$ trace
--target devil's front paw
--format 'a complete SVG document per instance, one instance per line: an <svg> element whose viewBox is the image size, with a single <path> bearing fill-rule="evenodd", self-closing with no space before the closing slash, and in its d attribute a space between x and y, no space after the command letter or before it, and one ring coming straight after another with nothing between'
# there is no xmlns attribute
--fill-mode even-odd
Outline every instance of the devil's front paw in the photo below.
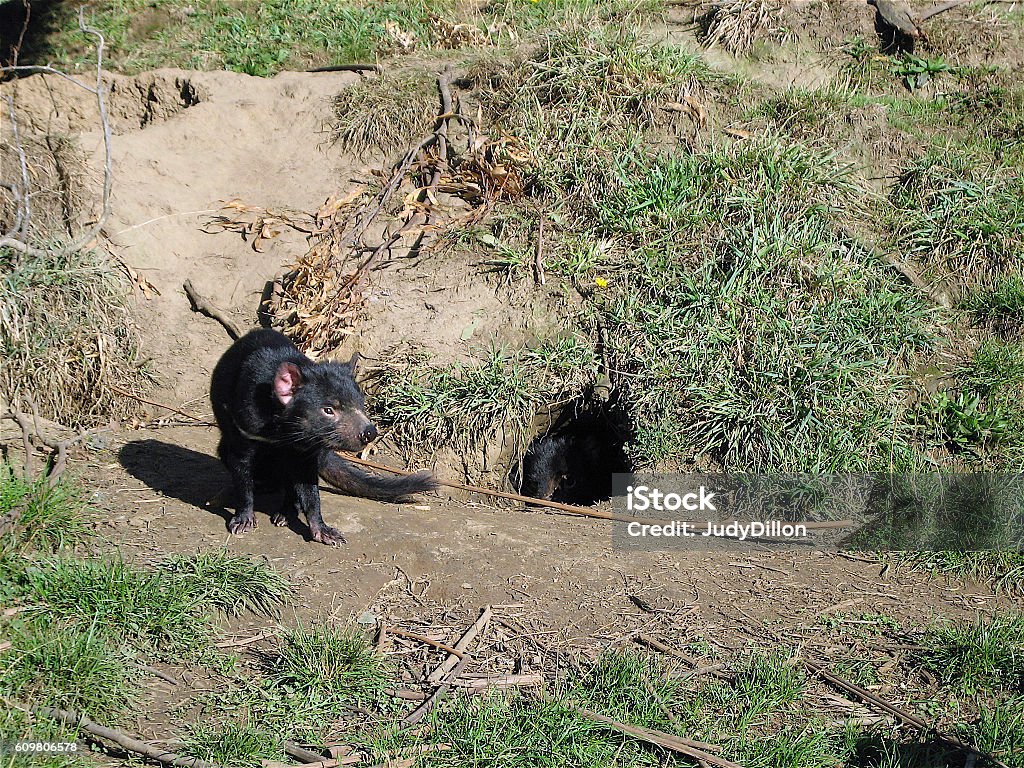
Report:
<svg viewBox="0 0 1024 768"><path fill-rule="evenodd" d="M250 512L248 513L239 513L234 515L228 523L228 528L231 533L238 535L253 529L257 528L257 522L254 513Z"/></svg>
<svg viewBox="0 0 1024 768"><path fill-rule="evenodd" d="M281 527L288 525L288 514L284 512L276 512L271 515L271 522L274 526Z"/></svg>
<svg viewBox="0 0 1024 768"><path fill-rule="evenodd" d="M327 545L334 546L340 544L347 543L344 537L339 531L332 527L324 525L316 528L312 528L311 532L313 540Z"/></svg>

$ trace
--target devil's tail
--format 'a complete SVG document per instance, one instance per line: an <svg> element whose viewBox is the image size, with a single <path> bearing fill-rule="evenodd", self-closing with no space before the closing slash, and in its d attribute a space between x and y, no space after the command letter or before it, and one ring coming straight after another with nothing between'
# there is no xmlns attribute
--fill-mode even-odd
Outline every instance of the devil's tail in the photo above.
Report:
<svg viewBox="0 0 1024 768"><path fill-rule="evenodd" d="M366 471L332 452L326 452L320 466L320 475L331 486L350 495L381 501L396 501L416 493L435 490L439 487L432 473L426 470L409 475L396 475L390 476L380 475Z"/></svg>

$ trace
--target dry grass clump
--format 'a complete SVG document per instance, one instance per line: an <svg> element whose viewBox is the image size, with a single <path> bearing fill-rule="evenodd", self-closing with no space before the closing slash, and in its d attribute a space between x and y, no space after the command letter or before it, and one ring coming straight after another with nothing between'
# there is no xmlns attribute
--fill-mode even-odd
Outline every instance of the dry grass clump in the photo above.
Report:
<svg viewBox="0 0 1024 768"><path fill-rule="evenodd" d="M0 357L5 362L0 370L0 407L28 410L30 401L35 403L41 415L72 427L85 427L128 415L134 406L108 389L108 382L130 389L144 379L137 356L137 333L125 304L130 291L126 277L99 252L85 251L36 257L0 250Z"/></svg>
<svg viewBox="0 0 1024 768"><path fill-rule="evenodd" d="M751 50L756 43L765 40L783 40L787 32L780 22L781 4L770 0L718 0L707 5L700 19L703 32L702 42L709 47L716 45L733 54L742 54Z"/></svg>
<svg viewBox="0 0 1024 768"><path fill-rule="evenodd" d="M433 128L438 106L436 78L429 73L415 72L386 75L366 80L341 92L334 100L334 122L330 125L333 140L340 143L345 150L361 153L374 149L386 155L411 146Z"/></svg>

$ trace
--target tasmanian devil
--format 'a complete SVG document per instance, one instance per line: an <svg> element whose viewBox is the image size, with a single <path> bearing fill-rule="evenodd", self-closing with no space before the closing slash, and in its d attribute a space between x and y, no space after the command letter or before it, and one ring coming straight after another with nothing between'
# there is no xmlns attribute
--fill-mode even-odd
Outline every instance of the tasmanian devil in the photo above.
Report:
<svg viewBox="0 0 1024 768"><path fill-rule="evenodd" d="M346 493L389 502L417 492L437 488L431 472L421 472L407 476L383 477L365 472L336 454L335 450L357 451L377 437L377 430L364 413L364 397L353 377L356 356L348 363L315 363L300 352L288 338L277 331L262 329L249 332L230 347L214 368L211 386L212 407L221 431L218 453L231 474L237 498L235 512L227 527L236 535L257 527L253 507L255 478L285 487L284 509L270 517L274 525L283 526L291 515L305 514L313 540L329 545L345 541L337 530L325 524L321 513L318 476Z"/></svg>

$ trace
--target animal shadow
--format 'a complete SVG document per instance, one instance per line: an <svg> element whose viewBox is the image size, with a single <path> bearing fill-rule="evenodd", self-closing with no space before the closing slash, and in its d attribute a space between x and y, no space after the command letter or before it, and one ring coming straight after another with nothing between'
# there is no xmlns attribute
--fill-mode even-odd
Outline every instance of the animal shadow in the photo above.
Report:
<svg viewBox="0 0 1024 768"><path fill-rule="evenodd" d="M119 461L127 472L155 491L221 517L226 525L233 513L234 496L229 475L218 458L178 445L150 439L128 442L119 452ZM281 507L283 494L279 492L261 492L257 488L256 509L270 513L278 511ZM308 528L293 515L289 515L287 525L290 530L312 541ZM267 526L271 525L267 519L260 521Z"/></svg>

